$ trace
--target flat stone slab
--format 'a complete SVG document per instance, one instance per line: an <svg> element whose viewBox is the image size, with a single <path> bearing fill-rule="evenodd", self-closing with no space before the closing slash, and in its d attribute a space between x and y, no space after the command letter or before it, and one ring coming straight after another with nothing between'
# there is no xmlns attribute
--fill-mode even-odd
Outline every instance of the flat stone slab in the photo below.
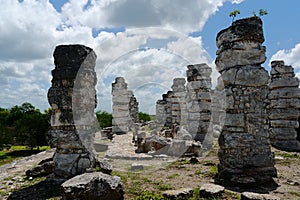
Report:
<svg viewBox="0 0 300 200"><path fill-rule="evenodd" d="M201 186L199 194L200 194L200 197L205 198L215 198L221 196L225 189L223 186L221 186L214 184L205 184Z"/></svg>
<svg viewBox="0 0 300 200"><path fill-rule="evenodd" d="M281 199L277 197L272 195L266 194L261 194L250 192L243 192L241 195L241 200L279 200Z"/></svg>
<svg viewBox="0 0 300 200"><path fill-rule="evenodd" d="M193 196L193 189L191 188L180 188L182 189L174 190L168 190L162 193L164 194L162 194L165 198L170 199L188 199L188 198Z"/></svg>

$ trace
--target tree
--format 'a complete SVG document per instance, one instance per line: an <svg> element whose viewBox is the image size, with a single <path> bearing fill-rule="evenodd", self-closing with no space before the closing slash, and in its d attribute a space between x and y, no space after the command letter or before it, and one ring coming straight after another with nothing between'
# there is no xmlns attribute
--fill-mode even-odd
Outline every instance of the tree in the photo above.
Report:
<svg viewBox="0 0 300 200"><path fill-rule="evenodd" d="M144 122L149 121L151 121L151 118L149 114L141 112L138 113L139 119L139 120Z"/></svg>
<svg viewBox="0 0 300 200"><path fill-rule="evenodd" d="M96 113L97 119L99 123L101 128L110 127L112 126L112 114L109 113L105 111L97 111Z"/></svg>
<svg viewBox="0 0 300 200"><path fill-rule="evenodd" d="M229 16L232 17L232 22L233 22L235 17L239 14L240 14L240 10L236 10L236 8L234 11L230 12Z"/></svg>
<svg viewBox="0 0 300 200"><path fill-rule="evenodd" d="M268 11L263 9L260 9L259 11L259 15L262 16L269 14L268 13Z"/></svg>
<svg viewBox="0 0 300 200"><path fill-rule="evenodd" d="M12 129L8 127L7 122L9 121L7 121L10 114L9 110L8 109L0 108L0 149L2 149L6 146L8 146L12 144Z"/></svg>
<svg viewBox="0 0 300 200"><path fill-rule="evenodd" d="M18 141L22 144L27 145L32 149L37 146L43 146L47 145L47 141L46 137L47 131L48 131L50 126L48 120L48 116L49 115L40 113L38 110L32 111L32 110L28 113L24 114L22 118L16 121L15 124L17 131L18 135L17 137Z"/></svg>

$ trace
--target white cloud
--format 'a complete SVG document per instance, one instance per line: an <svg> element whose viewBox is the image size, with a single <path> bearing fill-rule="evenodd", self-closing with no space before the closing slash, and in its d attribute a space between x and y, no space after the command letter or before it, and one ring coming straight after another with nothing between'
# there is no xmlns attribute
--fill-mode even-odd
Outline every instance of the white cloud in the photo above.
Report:
<svg viewBox="0 0 300 200"><path fill-rule="evenodd" d="M162 90L166 90L171 87L173 77L184 77L187 65L191 63L212 62L203 48L201 37L194 38L184 35L196 31L201 31L208 18L218 10L226 0L197 0L193 1L171 0L81 0L71 0L63 5L61 12L57 12L48 0L25 0L20 3L18 0L1 0L0 20L0 107L8 107L28 101L42 110L49 107L46 96L51 83L51 71L54 67L52 55L56 45L63 44L79 43L93 48L98 56L96 69L99 81L97 87L100 109L110 110L110 101L111 83L115 76L124 76L130 88L135 91L142 104L142 108L151 110L157 98L161 98ZM99 33L97 37L92 37L92 30L97 29L114 28L117 27L125 27L125 31L116 34L103 31ZM238 3L242 1L233 0L232 3Z"/></svg>
<svg viewBox="0 0 300 200"><path fill-rule="evenodd" d="M91 1L91 3L85 10L85 5L87 4L87 0L83 1L71 0L70 2L65 4L62 9L62 14L68 24L79 24L93 28L116 27L124 27L128 28L133 27L162 27L178 31L184 33L188 33L201 30L210 15L214 14L223 3L226 0L197 0L193 1L171 0L121 0ZM237 4L237 0L232 2Z"/></svg>
<svg viewBox="0 0 300 200"><path fill-rule="evenodd" d="M300 68L300 43L299 43L295 45L295 47L289 50L280 50L273 55L270 60L272 61L277 60L282 60L286 63L284 64L292 65L295 69L299 70Z"/></svg>

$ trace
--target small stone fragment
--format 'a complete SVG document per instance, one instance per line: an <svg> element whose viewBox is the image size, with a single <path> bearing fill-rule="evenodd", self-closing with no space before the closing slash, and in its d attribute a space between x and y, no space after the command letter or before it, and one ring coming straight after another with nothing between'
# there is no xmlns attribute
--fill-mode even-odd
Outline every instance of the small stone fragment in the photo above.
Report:
<svg viewBox="0 0 300 200"><path fill-rule="evenodd" d="M225 189L224 187L219 185L213 184L205 184L201 186L200 191L199 193L201 198L215 198L220 197L223 193Z"/></svg>

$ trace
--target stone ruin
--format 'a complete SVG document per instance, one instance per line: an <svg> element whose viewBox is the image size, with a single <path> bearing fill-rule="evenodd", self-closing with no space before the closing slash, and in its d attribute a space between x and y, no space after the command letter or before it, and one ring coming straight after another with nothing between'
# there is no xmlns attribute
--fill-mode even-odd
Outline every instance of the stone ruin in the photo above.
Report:
<svg viewBox="0 0 300 200"><path fill-rule="evenodd" d="M176 124L182 126L187 124L187 116L186 97L186 90L185 86L186 80L183 78L177 78L173 79L173 85L171 86L173 94L171 97L171 108L172 124L174 125Z"/></svg>
<svg viewBox="0 0 300 200"><path fill-rule="evenodd" d="M268 130L268 117L266 107L266 102L268 94L268 83L269 77L268 72L260 65L266 61L265 52L265 47L261 45L264 41L262 26L262 20L258 17L252 17L235 21L230 27L219 32L216 39L218 49L217 51L216 66L221 75L219 79L219 88L223 87L226 95L226 112L225 123L222 129L219 139L219 144L220 148L218 153L219 159L218 172L216 180L222 184L241 186L259 185L273 181L272 177L277 177L277 172L274 163L274 156L271 151Z"/></svg>
<svg viewBox="0 0 300 200"><path fill-rule="evenodd" d="M269 86L270 89L269 96L270 103L269 108L270 132L270 139L272 146L278 149L286 151L300 151L300 144L297 140L297 132L296 128L298 128L299 124L298 120L300 115L300 97L299 80L295 77L294 70L291 66L285 65L283 61L272 61L271 64L271 80Z"/></svg>
<svg viewBox="0 0 300 200"><path fill-rule="evenodd" d="M156 106L157 104L156 111L156 122L158 127L163 128L167 128L171 129L172 127L172 98L174 94L172 91L168 91L167 93L162 95L162 100L158 100Z"/></svg>
<svg viewBox="0 0 300 200"><path fill-rule="evenodd" d="M93 147L95 132L96 117L94 110L97 104L95 86L97 82L95 68L96 54L91 48L81 45L61 45L56 47L53 55L54 57L55 68L52 72L52 85L48 92L48 101L52 108L51 119L51 125L52 129L48 132L48 140L51 147L55 147L56 151L53 159L55 164L54 174L58 177L65 178L69 178L85 172L89 168L95 167L96 161Z"/></svg>
<svg viewBox="0 0 300 200"><path fill-rule="evenodd" d="M97 129L97 120L94 110L97 104L95 84L96 86L97 81L95 69L96 55L94 51L90 48L82 45L61 45L56 47L53 55L54 57L55 68L52 72L52 85L48 92L48 101L52 108L51 119L51 125L52 129L48 131L48 140L51 147L57 148L53 158L54 166L54 178L60 182L66 180L61 186L63 199L69 200L86 198L91 199L124 199L124 186L119 177L109 175L112 170L111 165L105 161L98 161L96 157L96 153L94 149L94 143L95 133ZM101 172L94 172L97 165Z"/></svg>
<svg viewBox="0 0 300 200"><path fill-rule="evenodd" d="M173 80L172 90L162 95L162 99L157 101L157 117L156 122L161 129L167 128L172 129L177 126L176 134L172 136L172 140L162 140L155 135L148 138L148 142L138 147L140 152L156 151L167 146L163 152L169 155L180 156L186 152L201 156L200 145L186 142L194 139L203 143L213 123L217 122L220 127L219 146L219 163L216 181L224 185L253 186L271 182L277 174L274 164L274 156L271 151L270 143L278 149L289 151L300 151L300 145L297 136L300 102L299 82L295 75L292 67L284 65L284 61L272 61L271 81L268 72L260 65L266 61L262 26L262 22L258 16L235 21L230 27L219 32L216 40L218 49L215 63L220 74L216 90L211 90L211 68L206 64L187 65L187 84L185 78L177 78ZM50 146L57 148L54 158L55 167L54 172L57 177L69 178L85 172L97 164L93 147L96 119L94 111L97 104L95 86L97 82L95 68L96 55L93 50L82 45L62 45L56 47L54 52L55 68L52 72L52 86L48 92L48 99L52 108L51 121L52 128L48 133ZM127 84L123 77L117 77L112 85L113 119L113 125L112 130L114 134L123 134L130 131L139 132L132 129L138 121L138 103L132 92L127 89ZM213 115L213 110L217 110L217 114ZM222 94L227 98L222 100ZM225 103L224 108L219 105Z"/></svg>
<svg viewBox="0 0 300 200"><path fill-rule="evenodd" d="M206 135L209 129L211 118L211 77L212 69L206 64L198 64L196 65L191 65L187 66L188 70L186 71L187 77L187 93L186 98L188 114L188 130L190 134L192 134L193 138L197 141L203 142Z"/></svg>
<svg viewBox="0 0 300 200"><path fill-rule="evenodd" d="M112 129L112 133L117 134L123 134L128 133L128 131L134 127L134 123L138 123L138 103L135 97L134 96L132 91L127 89L127 83L126 83L124 78L122 77L117 77L114 83L112 83L112 108L113 112L112 113L113 119L112 123L113 125Z"/></svg>
<svg viewBox="0 0 300 200"><path fill-rule="evenodd" d="M139 117L138 112L139 114L139 108L138 106L139 104L136 98L132 92L131 98L130 96L129 107L129 111L131 119L133 123L138 123L139 121Z"/></svg>

